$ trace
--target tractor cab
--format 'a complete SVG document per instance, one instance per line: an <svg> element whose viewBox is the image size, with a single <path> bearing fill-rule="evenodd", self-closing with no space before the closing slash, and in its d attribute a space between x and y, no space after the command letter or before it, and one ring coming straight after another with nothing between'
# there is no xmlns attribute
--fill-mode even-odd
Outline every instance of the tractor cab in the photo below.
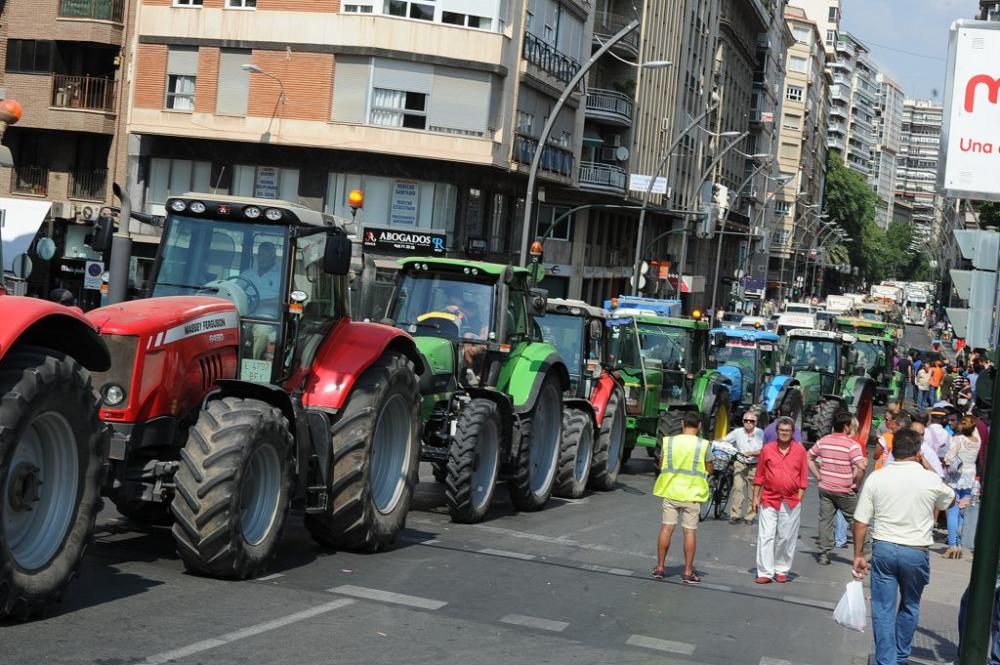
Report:
<svg viewBox="0 0 1000 665"><path fill-rule="evenodd" d="M853 317L843 317L835 320L837 330L854 335L857 339L852 348L856 353L855 363L848 369L848 373L868 375L876 382L876 403L884 403L888 401L897 401L901 394L902 374L893 370L892 361L896 347L896 335L892 326L886 323Z"/></svg>
<svg viewBox="0 0 1000 665"><path fill-rule="evenodd" d="M295 204L234 197L218 198L202 194L171 198L165 206L168 212L153 280L152 298L168 296L218 296L235 304L240 330L239 379L259 383L277 382L295 367L308 366L320 342L338 319L349 314L347 283L351 246L343 225L332 217ZM190 335L228 326L229 312L192 323L173 334Z"/></svg>
<svg viewBox="0 0 1000 665"><path fill-rule="evenodd" d="M824 331L797 329L788 331L782 365L783 373L793 375L801 387L806 404L814 403L822 395L834 393L840 377L847 369L856 363L850 347L856 340L853 336L831 331Z"/></svg>
<svg viewBox="0 0 1000 665"><path fill-rule="evenodd" d="M544 340L555 347L567 366L571 383L570 394L589 400L595 383L601 376L607 357L605 323L610 318L607 311L578 300L548 299L545 316L539 322Z"/></svg>
<svg viewBox="0 0 1000 665"><path fill-rule="evenodd" d="M709 364L732 381L730 391L735 415L739 415L761 402L763 385L772 377L775 371L778 344L780 337L775 333L759 330L747 330L724 328L710 330Z"/></svg>

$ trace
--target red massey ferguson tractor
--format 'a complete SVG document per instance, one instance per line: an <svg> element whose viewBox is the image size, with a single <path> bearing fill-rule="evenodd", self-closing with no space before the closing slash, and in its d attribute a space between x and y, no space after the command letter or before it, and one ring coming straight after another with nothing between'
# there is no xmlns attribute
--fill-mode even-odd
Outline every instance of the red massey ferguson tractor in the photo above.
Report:
<svg viewBox="0 0 1000 665"><path fill-rule="evenodd" d="M183 564L191 571L216 577L245 578L262 573L274 553L291 504L305 509L305 525L320 544L365 551L379 550L391 543L402 528L418 476L419 428L417 377L424 367L411 337L391 326L351 321L348 290L351 244L344 228L331 217L297 205L276 201L193 194L169 199L150 298L104 307L87 313L111 351L111 369L94 375L102 400L100 418L113 428L109 448L110 467L104 491L125 517L143 522L170 523Z"/></svg>
<svg viewBox="0 0 1000 665"><path fill-rule="evenodd" d="M11 616L26 619L60 598L66 585L74 577L91 536L100 502L100 477L105 428L98 421L98 398L91 385L91 371L105 371L111 366L108 349L80 310L37 299L0 295L0 388L0 618Z"/></svg>

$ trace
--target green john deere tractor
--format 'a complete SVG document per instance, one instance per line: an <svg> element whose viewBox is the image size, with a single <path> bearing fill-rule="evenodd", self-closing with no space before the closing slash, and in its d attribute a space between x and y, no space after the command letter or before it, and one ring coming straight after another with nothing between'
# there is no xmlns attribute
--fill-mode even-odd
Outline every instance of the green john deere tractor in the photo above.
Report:
<svg viewBox="0 0 1000 665"><path fill-rule="evenodd" d="M857 317L838 317L835 321L836 330L854 335L856 339L853 349L857 352L856 366L848 369L848 373L856 373L856 367L862 367L865 373L875 381L875 403L883 405L889 402L898 402L901 396L904 378L901 373L893 369L892 362L897 343L894 327L890 324Z"/></svg>
<svg viewBox="0 0 1000 665"><path fill-rule="evenodd" d="M440 258L404 258L388 306L388 322L412 334L428 368L420 378L422 430L422 459L432 463L436 480L444 483L448 509L454 522L481 522L490 507L498 479L506 479L514 506L520 510L543 509L553 491L559 459L563 421L563 392L571 387L567 367L553 345L545 343L534 317L545 313L545 292L531 288L530 271L505 265Z"/></svg>
<svg viewBox="0 0 1000 665"><path fill-rule="evenodd" d="M788 331L782 367L782 376L776 377L789 393L797 393L794 400L802 406L802 433L807 445L832 432L834 413L843 409L857 417L860 427L857 440L866 446L871 429L876 382L861 369L858 352L852 348L857 341L856 336L836 331L798 329Z"/></svg>
<svg viewBox="0 0 1000 665"><path fill-rule="evenodd" d="M634 447L644 447L650 457L659 458L661 436L681 433L684 411L696 411L702 414L703 433L706 438L719 439L728 433L730 414L730 380L717 370L706 368L709 322L675 316L662 316L649 311L645 303L619 303L619 307L612 312L611 331L612 346L616 351L615 364L623 377L626 393L627 429L626 444L623 459L628 460Z"/></svg>

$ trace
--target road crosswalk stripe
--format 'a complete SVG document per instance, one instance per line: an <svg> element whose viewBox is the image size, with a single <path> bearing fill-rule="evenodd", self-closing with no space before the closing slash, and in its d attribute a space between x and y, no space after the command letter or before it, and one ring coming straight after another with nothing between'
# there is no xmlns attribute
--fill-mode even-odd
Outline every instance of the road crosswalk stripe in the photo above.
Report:
<svg viewBox="0 0 1000 665"><path fill-rule="evenodd" d="M627 645L634 646L684 655L692 655L696 647L692 644L667 640L639 635L631 635L626 642Z"/></svg>
<svg viewBox="0 0 1000 665"><path fill-rule="evenodd" d="M340 599L269 621L258 624L213 638L204 640L176 649L160 653L149 657L138 665L160 665L184 658L240 640L247 638L336 610L356 602L351 599Z"/></svg>
<svg viewBox="0 0 1000 665"><path fill-rule="evenodd" d="M561 632L569 626L570 623L517 614L510 614L501 618L499 622L508 624L521 626L554 632Z"/></svg>
<svg viewBox="0 0 1000 665"><path fill-rule="evenodd" d="M448 604L442 601L375 589L350 585L343 585L326 590L329 592L358 598L414 607L422 609L436 610Z"/></svg>

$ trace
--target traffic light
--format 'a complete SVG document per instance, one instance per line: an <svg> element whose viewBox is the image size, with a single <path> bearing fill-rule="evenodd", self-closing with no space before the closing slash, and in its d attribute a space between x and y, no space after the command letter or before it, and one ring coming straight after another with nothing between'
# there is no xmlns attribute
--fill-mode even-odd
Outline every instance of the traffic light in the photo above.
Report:
<svg viewBox="0 0 1000 665"><path fill-rule="evenodd" d="M969 308L945 308L957 335L965 338L969 346L976 348L993 348L997 335L997 320L995 314L997 295L997 280L998 258L1000 254L1000 233L993 231L955 230L954 235L964 258L972 261L974 270L949 270L953 284L960 298L968 302Z"/></svg>

